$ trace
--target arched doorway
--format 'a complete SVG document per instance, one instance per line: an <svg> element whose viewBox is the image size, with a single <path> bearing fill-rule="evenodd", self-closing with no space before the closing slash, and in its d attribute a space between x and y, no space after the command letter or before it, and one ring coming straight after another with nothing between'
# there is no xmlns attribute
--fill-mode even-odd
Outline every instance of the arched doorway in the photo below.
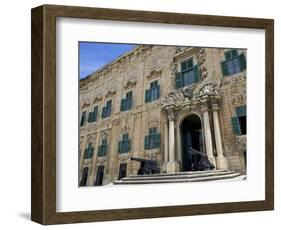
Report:
<svg viewBox="0 0 281 230"><path fill-rule="evenodd" d="M190 153L188 151L189 147L191 147L196 150L203 152L204 152L204 150L202 128L201 120L199 116L195 114L190 114L192 115L189 115L182 121L181 126L181 134L182 154L182 160L181 165L182 171L191 171L192 169L192 157Z"/></svg>

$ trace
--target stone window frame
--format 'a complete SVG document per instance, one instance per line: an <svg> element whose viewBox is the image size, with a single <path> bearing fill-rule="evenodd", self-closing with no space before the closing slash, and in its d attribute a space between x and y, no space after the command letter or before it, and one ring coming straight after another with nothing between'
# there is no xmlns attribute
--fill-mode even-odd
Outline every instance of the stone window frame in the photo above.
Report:
<svg viewBox="0 0 281 230"><path fill-rule="evenodd" d="M113 105L112 107L113 103L113 99L111 97L109 100L108 98L105 102L104 106L102 107L101 114L101 119L105 119L110 117L112 115L113 111ZM112 102L110 104L110 112L111 113L107 114L109 112L106 112L106 115L103 115L103 113L104 109L108 109L108 102Z"/></svg>
<svg viewBox="0 0 281 230"><path fill-rule="evenodd" d="M118 143L118 152L119 154L128 153L132 150L132 143L130 137L130 133L128 132L124 133L122 133L121 136L121 138ZM124 149L122 149L125 142L126 144L127 142L127 147ZM126 135L126 137L124 140L124 135Z"/></svg>
<svg viewBox="0 0 281 230"><path fill-rule="evenodd" d="M161 148L161 137L160 128L158 126L154 126L152 127L148 127L148 134L145 136L144 141L144 150L148 150L157 149ZM153 129L156 129L156 132L154 133L149 132ZM154 142L151 147L151 138Z"/></svg>
<svg viewBox="0 0 281 230"><path fill-rule="evenodd" d="M121 112L125 112L131 110L132 110L133 106L133 90L129 90L125 92L124 93L122 99L121 97L120 110ZM125 108L121 107L123 106L123 102L125 102L125 106L126 104ZM126 107L127 106L126 103L128 103L128 101L130 106ZM128 93L131 93L131 96L128 97ZM125 94L125 98L124 96Z"/></svg>
<svg viewBox="0 0 281 230"><path fill-rule="evenodd" d="M196 54L196 50L194 49L188 49L186 54L183 53L180 57L175 59L174 62L176 69L174 79L173 78L175 88L178 89L186 87L191 87L199 82L200 82L200 74L199 65ZM183 72L192 71L190 70L196 71L194 74L194 80L191 84L183 85L184 80L183 79ZM193 66L187 70L182 71L182 63L186 62L191 59L192 59L193 63Z"/></svg>
<svg viewBox="0 0 281 230"><path fill-rule="evenodd" d="M99 106L98 104L94 104L93 106L92 104L92 108L91 111L93 112L89 112L88 118L87 122L88 120L88 123L96 123L98 121L99 113ZM95 109L96 107L97 109L96 114L94 117Z"/></svg>
<svg viewBox="0 0 281 230"><path fill-rule="evenodd" d="M242 105L237 105L234 107L234 111L233 114L235 114L235 115L231 117L232 128L233 130L234 135L239 136L247 135L247 127L246 129L246 133L243 134L241 130L241 125L239 119L239 117L246 116L247 119L247 105L245 104L240 104ZM239 112L237 112L238 107L239 108L242 108L242 110L244 106L245 108L245 114L243 111L242 113L244 114L240 115L242 114L238 115L242 112Z"/></svg>
<svg viewBox="0 0 281 230"><path fill-rule="evenodd" d="M148 87L145 91L145 103L148 103L153 102L159 100L160 96L161 98L160 80L160 79L156 78L158 79L153 79L149 81L148 82ZM157 90L156 94L156 98L152 99L152 96L151 91L153 90ZM156 86L151 87L153 82L157 82ZM149 95L150 93L150 97Z"/></svg>
<svg viewBox="0 0 281 230"><path fill-rule="evenodd" d="M246 70L247 66L247 61L245 53L242 49L231 48L233 49L227 49L223 51L224 56L224 60L220 62L222 75L224 77L229 77L234 76ZM233 72L230 73L229 68L230 67L226 64L230 62L231 62L233 67ZM237 65L238 63L239 65L239 70L234 68L238 68ZM237 63L234 63L234 61L237 61Z"/></svg>

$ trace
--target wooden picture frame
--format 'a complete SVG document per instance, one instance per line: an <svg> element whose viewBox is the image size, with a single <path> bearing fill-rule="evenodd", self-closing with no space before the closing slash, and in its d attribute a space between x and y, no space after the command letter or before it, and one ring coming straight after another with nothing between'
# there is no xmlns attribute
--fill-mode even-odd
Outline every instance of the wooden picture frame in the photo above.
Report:
<svg viewBox="0 0 281 230"><path fill-rule="evenodd" d="M31 219L36 222L43 224L55 224L132 219L166 217L194 215L269 210L274 210L274 72L274 21L270 19L247 18L203 15L125 10L82 7L49 5L45 5L32 9L32 123L32 185L31 190L32 194ZM266 106L265 169L265 201L257 201L207 204L185 205L158 207L119 209L92 211L66 212L56 212L56 21L56 17L63 17L141 22L210 26L264 29L266 38L265 63L266 69L265 78L266 95L265 102Z"/></svg>

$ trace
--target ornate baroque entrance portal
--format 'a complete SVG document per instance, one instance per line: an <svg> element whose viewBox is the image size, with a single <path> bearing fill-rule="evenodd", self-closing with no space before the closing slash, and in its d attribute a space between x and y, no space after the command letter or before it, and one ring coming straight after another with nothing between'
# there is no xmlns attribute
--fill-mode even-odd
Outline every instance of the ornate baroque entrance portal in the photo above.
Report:
<svg viewBox="0 0 281 230"><path fill-rule="evenodd" d="M183 121L180 126L181 140L181 144L182 148L181 153L180 167L181 171L192 171L192 157L190 152L188 151L190 147L201 152L205 152L204 150L203 143L203 139L201 121L199 116L195 114L191 114L186 117Z"/></svg>
<svg viewBox="0 0 281 230"><path fill-rule="evenodd" d="M223 150L218 111L221 97L219 91L218 83L211 81L196 89L190 87L186 87L172 92L161 101L162 111L166 119L164 127L164 160L163 171L168 172L187 171L191 170L191 165L190 156L188 153L188 147L190 147L206 154L210 162L218 169L228 169L227 160L223 154ZM210 119L212 118L213 129L212 130ZM215 138L214 142L211 137ZM216 149L216 157L214 154Z"/></svg>

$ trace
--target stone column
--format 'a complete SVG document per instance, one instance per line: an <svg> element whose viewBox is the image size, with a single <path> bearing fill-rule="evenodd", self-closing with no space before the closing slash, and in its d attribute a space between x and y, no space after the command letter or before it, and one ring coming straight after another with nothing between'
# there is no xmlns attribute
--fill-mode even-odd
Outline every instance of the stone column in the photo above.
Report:
<svg viewBox="0 0 281 230"><path fill-rule="evenodd" d="M206 105L202 108L203 114L203 123L205 139L206 151L206 153L210 162L216 166L216 162L213 154L213 150L212 139L210 125L209 115L209 111L207 105Z"/></svg>
<svg viewBox="0 0 281 230"><path fill-rule="evenodd" d="M169 173L173 172L177 172L179 168L178 165L178 164L175 160L175 139L174 122L175 118L174 116L174 112L173 110L169 110L168 112L169 128L169 161L167 164L167 172Z"/></svg>
<svg viewBox="0 0 281 230"><path fill-rule="evenodd" d="M174 152L175 145L174 147L175 143L174 127L174 121L175 120L171 119L169 121L169 161L174 161L175 157L175 150Z"/></svg>
<svg viewBox="0 0 281 230"><path fill-rule="evenodd" d="M218 105L214 104L212 107L213 111L213 119L214 127L215 139L217 154L216 162L217 164L217 169L226 169L228 168L227 159L224 157L223 152L222 142L221 135L219 120L218 113Z"/></svg>
<svg viewBox="0 0 281 230"><path fill-rule="evenodd" d="M169 160L169 133L168 124L168 120L163 121L165 122L164 127L164 157L163 172L167 172L167 164Z"/></svg>

